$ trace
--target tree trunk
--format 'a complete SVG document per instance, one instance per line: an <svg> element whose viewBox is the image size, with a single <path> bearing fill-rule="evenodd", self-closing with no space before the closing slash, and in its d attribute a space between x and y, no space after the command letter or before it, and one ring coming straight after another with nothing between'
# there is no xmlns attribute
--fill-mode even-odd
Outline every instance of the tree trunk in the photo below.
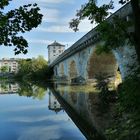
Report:
<svg viewBox="0 0 140 140"><path fill-rule="evenodd" d="M138 59L139 65L140 63L140 7L139 0L131 0L131 4L133 12L134 21L134 25L135 29L134 33L135 47Z"/></svg>

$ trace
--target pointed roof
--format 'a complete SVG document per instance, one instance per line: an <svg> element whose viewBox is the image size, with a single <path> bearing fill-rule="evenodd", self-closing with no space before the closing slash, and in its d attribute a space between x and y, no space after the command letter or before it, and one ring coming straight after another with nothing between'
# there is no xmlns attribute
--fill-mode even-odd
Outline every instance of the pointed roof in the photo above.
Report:
<svg viewBox="0 0 140 140"><path fill-rule="evenodd" d="M65 46L55 41L51 44L47 46Z"/></svg>

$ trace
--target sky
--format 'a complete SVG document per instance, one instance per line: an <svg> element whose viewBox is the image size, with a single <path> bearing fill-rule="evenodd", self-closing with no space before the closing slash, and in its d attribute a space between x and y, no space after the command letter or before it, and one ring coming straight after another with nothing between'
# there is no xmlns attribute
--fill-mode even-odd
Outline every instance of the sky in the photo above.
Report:
<svg viewBox="0 0 140 140"><path fill-rule="evenodd" d="M21 54L17 55L14 55L14 50L13 52L14 47L10 47L0 46L0 59L3 58L28 58L37 57L38 55L42 55L47 61L48 57L48 53L47 46L55 41L56 41L66 46L66 50L68 48L77 41L95 26L94 24L90 24L90 22L86 19L80 24L78 33L73 31L73 30L69 28L69 23L71 19L75 17L76 11L76 10L80 9L81 5L87 2L87 0L12 0L8 6L4 9L6 13L6 11L16 8L25 4L33 3L37 3L40 8L40 13L44 14L43 15L43 19L41 24L36 28L35 28L29 32L22 34L25 39L27 40L29 45L28 52L26 55ZM106 3L110 0L98 0L98 4L101 6L102 2ZM115 5L115 9L111 12L113 12L120 7L119 6L116 2Z"/></svg>

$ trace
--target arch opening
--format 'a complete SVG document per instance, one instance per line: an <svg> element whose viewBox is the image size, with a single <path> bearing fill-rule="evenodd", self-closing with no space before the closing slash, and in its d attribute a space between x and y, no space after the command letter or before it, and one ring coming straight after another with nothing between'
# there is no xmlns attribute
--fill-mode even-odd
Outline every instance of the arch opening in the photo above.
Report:
<svg viewBox="0 0 140 140"><path fill-rule="evenodd" d="M121 74L118 66L117 61L113 53L114 52L107 53L103 53L99 55L95 53L97 52L95 50L91 55L88 62L87 72L88 74L88 79L97 80L99 77L103 79L107 79L111 82L109 83L113 83L114 87L117 87L122 81Z"/></svg>

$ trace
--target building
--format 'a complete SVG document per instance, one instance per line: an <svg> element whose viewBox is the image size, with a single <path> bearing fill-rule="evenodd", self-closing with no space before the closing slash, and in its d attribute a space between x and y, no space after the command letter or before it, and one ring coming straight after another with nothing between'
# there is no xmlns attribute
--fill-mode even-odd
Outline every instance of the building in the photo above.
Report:
<svg viewBox="0 0 140 140"><path fill-rule="evenodd" d="M6 68L5 72L14 73L16 73L18 70L18 59L13 58L7 59L9 58L4 58L0 59L0 71L1 73L5 71L2 71L2 67L6 67Z"/></svg>
<svg viewBox="0 0 140 140"><path fill-rule="evenodd" d="M49 45L48 46L48 64L51 64L59 55L63 53L65 49L65 45L63 45L55 41L51 44Z"/></svg>
<svg viewBox="0 0 140 140"><path fill-rule="evenodd" d="M17 93L19 89L19 85L16 83L6 83L0 82L0 94L7 94L12 93L10 94L14 93Z"/></svg>
<svg viewBox="0 0 140 140"><path fill-rule="evenodd" d="M57 100L55 96L54 96L52 92L49 91L49 105L48 106L49 110L55 111L56 113L62 110L62 106L61 105Z"/></svg>

